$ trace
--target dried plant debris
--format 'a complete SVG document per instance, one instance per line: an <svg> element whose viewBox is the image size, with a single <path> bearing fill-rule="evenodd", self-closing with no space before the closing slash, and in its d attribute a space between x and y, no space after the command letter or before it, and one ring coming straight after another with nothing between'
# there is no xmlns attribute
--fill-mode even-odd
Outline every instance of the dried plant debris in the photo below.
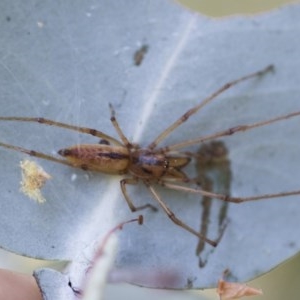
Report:
<svg viewBox="0 0 300 300"><path fill-rule="evenodd" d="M134 58L133 56L134 62L134 63L136 66L140 66L143 61L145 56L148 51L149 47L149 46L145 44L143 45L134 53Z"/></svg>
<svg viewBox="0 0 300 300"><path fill-rule="evenodd" d="M231 282L225 281L223 278L218 281L217 293L218 293L220 297L220 300L228 300L239 299L246 296L251 296L262 295L263 293L261 289L254 288L247 285L243 283ZM228 270L225 270L223 276L225 276L228 274Z"/></svg>
<svg viewBox="0 0 300 300"><path fill-rule="evenodd" d="M121 223L116 226L107 232L105 236L98 245L90 266L88 268L85 272L86 276L81 288L74 287L70 279L68 285L73 291L75 295L80 296L82 300L98 300L103 299L103 294L106 284L108 276L113 266L113 265L117 251L117 242L116 232L123 229L124 225L131 223L136 222L140 225L144 224L143 223L143 216L139 215L138 217Z"/></svg>
<svg viewBox="0 0 300 300"><path fill-rule="evenodd" d="M37 164L33 161L28 160L24 160L20 162L20 166L22 170L22 179L20 183L21 185L20 191L30 198L39 203L44 203L46 200L43 196L41 192L41 188L43 187L47 180L51 179L51 176L47 173Z"/></svg>

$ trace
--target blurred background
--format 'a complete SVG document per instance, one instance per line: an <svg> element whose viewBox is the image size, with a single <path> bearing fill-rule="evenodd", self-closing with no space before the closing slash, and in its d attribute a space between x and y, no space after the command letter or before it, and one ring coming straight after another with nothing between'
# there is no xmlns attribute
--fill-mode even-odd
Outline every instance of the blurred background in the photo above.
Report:
<svg viewBox="0 0 300 300"><path fill-rule="evenodd" d="M288 3L292 3L297 1L279 0L242 0L244 1L236 0L226 0L222 1L216 0L176 0L177 2L190 9L206 15L212 17L224 17L234 15L251 14L258 13L270 10L281 6Z"/></svg>

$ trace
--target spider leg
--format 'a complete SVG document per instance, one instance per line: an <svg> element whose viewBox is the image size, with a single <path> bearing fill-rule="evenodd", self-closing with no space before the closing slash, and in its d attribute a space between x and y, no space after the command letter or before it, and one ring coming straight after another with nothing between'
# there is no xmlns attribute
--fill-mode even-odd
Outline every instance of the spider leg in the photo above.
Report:
<svg viewBox="0 0 300 300"><path fill-rule="evenodd" d="M155 199L159 204L171 220L172 222L186 230L199 238L203 240L212 246L216 247L219 239L216 241L211 240L206 237L189 226L177 217L176 216L168 206L163 202L158 194L153 187L148 182L144 182L146 186Z"/></svg>
<svg viewBox="0 0 300 300"><path fill-rule="evenodd" d="M68 124L51 120L50 119L29 117L0 117L0 121L11 121L28 122L44 124L50 126L54 126L63 128L91 135L99 138L102 139L110 141L115 144L119 145L123 145L119 141L108 135L98 130L90 128L85 127L75 126Z"/></svg>
<svg viewBox="0 0 300 300"><path fill-rule="evenodd" d="M128 140L121 129L117 120L115 116L115 111L112 104L110 102L109 104L110 111L111 113L111 117L110 119L114 127L122 141L125 146L129 148L133 147L133 146Z"/></svg>
<svg viewBox="0 0 300 300"><path fill-rule="evenodd" d="M137 178L133 177L131 178L126 178L121 180L120 183L122 192L127 203L131 211L134 212L140 210L144 210L142 209L149 208L153 210L153 211L157 211L157 209L154 205L150 204L146 204L138 207L134 205L132 201L127 192L126 185L129 184L133 185L137 184L139 180Z"/></svg>
<svg viewBox="0 0 300 300"><path fill-rule="evenodd" d="M2 147L13 150L15 151L24 153L31 156L40 158L46 160L51 161L62 164L77 168L81 168L85 170L86 170L86 166L84 165L75 165L72 163L64 159L57 158L53 156L45 154L44 153L20 147L0 142L0 147Z"/></svg>
<svg viewBox="0 0 300 300"><path fill-rule="evenodd" d="M254 201L258 200L276 198L290 196L296 195L300 195L300 190L270 194L265 194L256 196L246 197L229 197L231 196L216 193L210 192L203 190L184 186L170 183L166 181L161 181L160 184L170 189L181 191L183 192L194 193L209 197L210 198L214 198L222 200L228 202L237 203L241 203L250 201Z"/></svg>
<svg viewBox="0 0 300 300"><path fill-rule="evenodd" d="M183 123L187 121L188 119L202 108L213 100L218 96L225 91L241 82L245 81L254 77L256 77L261 76L270 71L274 70L274 65L270 65L265 68L261 70L245 76L227 83L220 88L208 97L203 100L197 105L192 108L185 113L178 119L160 134L159 135L149 146L150 149L153 149L172 132Z"/></svg>
<svg viewBox="0 0 300 300"><path fill-rule="evenodd" d="M246 124L233 127L213 134L198 138L184 141L182 142L165 147L159 149L160 152L164 152L173 151L177 149L178 149L201 143L218 138L232 135L238 132L242 132L274 123L280 121L292 118L300 115L300 111L299 111L281 116L276 117L268 120L263 121L250 124ZM190 152L186 152L187 155Z"/></svg>

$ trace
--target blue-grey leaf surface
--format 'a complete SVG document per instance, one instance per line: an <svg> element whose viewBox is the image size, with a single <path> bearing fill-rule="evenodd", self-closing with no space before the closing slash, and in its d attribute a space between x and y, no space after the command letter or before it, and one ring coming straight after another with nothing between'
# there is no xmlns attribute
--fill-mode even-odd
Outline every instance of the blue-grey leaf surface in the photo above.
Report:
<svg viewBox="0 0 300 300"><path fill-rule="evenodd" d="M207 134L233 126L255 122L283 114L300 110L299 94L300 6L292 5L258 16L213 20L188 11L170 1L163 0L92 1L2 1L0 5L0 88L1 116L37 116L97 129L118 138L110 121L109 102L114 105L121 128L128 139L146 146L174 120L226 82L262 68L270 64L275 64L275 72L232 88L202 110L172 134L162 144L166 145ZM145 221L143 227L133 223L123 228L120 237L116 268L123 270L135 268L149 272L170 269L181 276L176 288L202 288L215 285L225 269L230 269L233 280L244 281L266 272L298 252L300 247L300 215L299 196L236 205L230 204L227 211L228 225L217 248L206 246L203 255L208 261L201 269L196 249L198 242L195 237L173 224L163 212L142 211ZM1 215L0 238L1 247L26 256L47 259L69 260L84 270L96 245L110 229L120 222L133 218L119 187L120 178L73 169L47 161L36 160L53 177L42 190L47 202L40 206L19 192L20 171L19 163L26 155L0 148ZM229 155L232 175L231 192L233 196L257 195L299 189L300 164L299 159L299 135L300 117L239 134L224 139ZM57 150L78 143L97 143L98 139L61 129L35 124L1 122L0 141L55 155ZM200 197L159 188L159 193L177 215L199 231L201 212ZM130 186L128 189L134 204L155 203L144 186ZM145 45L149 46L139 66L134 59L134 54ZM211 219L209 225L210 238L216 238L217 220ZM154 286L141 278L133 283L146 286ZM190 147L189 151L196 151L198 147ZM188 172L195 173L193 165Z"/></svg>

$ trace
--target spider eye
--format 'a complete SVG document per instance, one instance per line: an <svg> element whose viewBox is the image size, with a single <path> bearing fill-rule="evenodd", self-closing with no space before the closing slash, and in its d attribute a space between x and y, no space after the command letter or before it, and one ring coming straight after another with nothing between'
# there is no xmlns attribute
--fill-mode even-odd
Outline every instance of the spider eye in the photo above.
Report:
<svg viewBox="0 0 300 300"><path fill-rule="evenodd" d="M101 139L99 142L99 144L108 145L110 145L109 141L104 139Z"/></svg>
<svg viewBox="0 0 300 300"><path fill-rule="evenodd" d="M71 151L68 149L62 149L58 151L58 154L64 157L66 156L70 156L71 155Z"/></svg>

